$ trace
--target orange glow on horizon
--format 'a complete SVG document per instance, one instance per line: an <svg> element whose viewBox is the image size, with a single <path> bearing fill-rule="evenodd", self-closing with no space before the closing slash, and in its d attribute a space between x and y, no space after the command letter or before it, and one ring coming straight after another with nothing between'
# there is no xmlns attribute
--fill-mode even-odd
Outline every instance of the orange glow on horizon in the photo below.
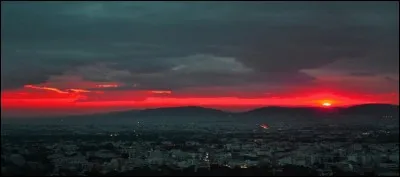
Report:
<svg viewBox="0 0 400 177"><path fill-rule="evenodd" d="M98 85L97 86L97 87L102 88L114 88L119 87L118 84L100 84Z"/></svg>
<svg viewBox="0 0 400 177"><path fill-rule="evenodd" d="M220 108L224 107L229 108L246 107L279 106L321 106L325 107L338 106L345 106L369 103L385 103L398 104L398 100L391 100L395 98L391 92L390 95L373 95L369 97L350 93L342 94L327 92L316 92L314 91L275 95L256 97L239 97L233 96L229 97L225 96L201 96L201 91L194 94L186 94L182 95L178 92L174 92L167 90L110 90L92 91L85 89L72 88L66 89L61 89L50 87L27 85L22 88L11 90L6 90L1 92L1 105L2 111L25 112L20 110L33 110L44 114L50 110L62 114L73 112L78 114L90 109L96 112L114 111L121 109L138 109L162 107L185 106L193 106L216 107ZM104 84L108 86L114 84ZM394 94L398 96L398 92Z"/></svg>
<svg viewBox="0 0 400 177"><path fill-rule="evenodd" d="M68 89L68 91L70 91L80 93L88 93L92 91L81 89Z"/></svg>
<svg viewBox="0 0 400 177"><path fill-rule="evenodd" d="M153 90L155 91L150 91L151 93L160 94L170 94L173 92L171 91L170 91L166 90L168 91L160 90Z"/></svg>
<svg viewBox="0 0 400 177"><path fill-rule="evenodd" d="M327 107L329 107L333 105L329 102L324 102L322 105L322 106Z"/></svg>
<svg viewBox="0 0 400 177"><path fill-rule="evenodd" d="M56 88L44 87L35 86L31 85L25 85L24 88L38 89L43 90L47 90L52 91L63 94L67 94L69 92L62 91Z"/></svg>

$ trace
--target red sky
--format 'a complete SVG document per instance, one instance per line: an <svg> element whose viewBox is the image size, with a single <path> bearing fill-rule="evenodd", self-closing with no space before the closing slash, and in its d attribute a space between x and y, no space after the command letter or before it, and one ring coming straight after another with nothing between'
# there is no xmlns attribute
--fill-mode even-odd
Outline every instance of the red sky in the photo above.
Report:
<svg viewBox="0 0 400 177"><path fill-rule="evenodd" d="M79 114L154 107L195 105L237 111L270 105L287 106L320 106L324 102L329 102L334 106L341 106L366 103L399 103L399 47L398 2L320 2L246 3L242 2L214 3L142 3L130 2L61 3L21 2L2 2L1 11L1 102L2 116L25 116Z"/></svg>
<svg viewBox="0 0 400 177"><path fill-rule="evenodd" d="M26 85L22 88L7 90L1 92L1 106L3 115L20 116L48 116L72 114L83 114L105 112L134 109L139 109L161 107L185 106L192 105L215 108L233 111L241 111L259 107L271 105L288 106L321 106L324 102L328 102L335 106L344 106L367 103L387 103L398 104L398 93L389 93L369 95L342 91L317 88L296 89L291 92L275 94L269 93L254 95L248 95L248 97L243 93L239 96L235 94L234 90L226 90L227 94L220 96L197 93L192 92L163 90L118 90L119 83L106 83L83 81L72 83L50 83L35 85ZM68 87L64 85L70 85L76 87Z"/></svg>

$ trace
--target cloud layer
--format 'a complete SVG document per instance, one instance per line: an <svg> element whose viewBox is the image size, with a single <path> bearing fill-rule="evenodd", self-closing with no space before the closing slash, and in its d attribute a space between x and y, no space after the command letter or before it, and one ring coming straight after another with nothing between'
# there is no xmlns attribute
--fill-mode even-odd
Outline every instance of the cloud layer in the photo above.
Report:
<svg viewBox="0 0 400 177"><path fill-rule="evenodd" d="M71 83L71 78L79 78L86 82L119 83L119 90L168 90L186 92L205 90L212 88L229 88L238 97L255 94L261 96L268 92L290 91L298 88L337 84L338 89L351 90L363 90L352 87L349 83L357 81L360 87L369 87L369 84L390 81L398 84L399 61L398 2L228 2L50 2L3 2L1 8L1 58L2 90L21 88L25 85L51 83L61 85ZM370 87L369 92L374 93L393 91L399 88L395 83L386 87ZM339 75L343 78L347 78L347 82L337 82L328 78ZM366 77L380 81L357 80Z"/></svg>

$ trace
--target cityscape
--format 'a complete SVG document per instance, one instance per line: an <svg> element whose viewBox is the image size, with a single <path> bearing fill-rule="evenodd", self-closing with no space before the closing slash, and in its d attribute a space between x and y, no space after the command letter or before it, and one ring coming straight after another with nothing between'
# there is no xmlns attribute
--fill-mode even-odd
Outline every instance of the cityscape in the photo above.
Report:
<svg viewBox="0 0 400 177"><path fill-rule="evenodd" d="M232 116L225 118L210 118L209 122L193 122L194 118L176 123L165 124L156 117L144 119L133 118L129 121L112 124L70 122L60 119L56 119L46 124L20 124L16 123L2 124L2 175L23 175L27 173L38 175L187 175L277 175L304 175L321 176L344 175L367 175L394 176L399 174L399 139L398 116L392 115L385 115L377 118L380 121L369 122L365 118L365 123L351 124L345 122L316 120L309 122L303 120L293 121L256 123L249 121L236 122L239 118ZM170 108L178 111L186 108Z"/></svg>
<svg viewBox="0 0 400 177"><path fill-rule="evenodd" d="M1 1L1 8L1 176L399 176L399 65L399 2L395 1L196 1L35 1Z"/></svg>

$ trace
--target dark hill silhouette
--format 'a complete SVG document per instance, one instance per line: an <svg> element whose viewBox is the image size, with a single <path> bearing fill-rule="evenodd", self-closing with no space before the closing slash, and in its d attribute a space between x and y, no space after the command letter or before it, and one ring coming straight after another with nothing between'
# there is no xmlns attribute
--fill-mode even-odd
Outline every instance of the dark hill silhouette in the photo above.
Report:
<svg viewBox="0 0 400 177"><path fill-rule="evenodd" d="M183 107L174 107L156 108L152 109L136 110L122 111L106 113L107 114L100 114L86 115L87 118L87 116L94 117L102 117L107 118L111 117L116 118L121 117L121 118L125 117L129 118L130 117L169 117L173 116L174 117L179 117L183 116L187 117L194 116L223 116L228 115L228 113L220 110L195 106L187 106Z"/></svg>
<svg viewBox="0 0 400 177"><path fill-rule="evenodd" d="M335 115L361 115L380 116L389 115L394 116L398 116L399 112L399 105L381 104L364 104L362 105L358 105L347 107L334 107L330 108L308 107L278 107L274 106L255 109L247 112L241 113L241 114L249 116L255 116L276 115L284 115L293 116L297 115L304 116L312 116Z"/></svg>
<svg viewBox="0 0 400 177"><path fill-rule="evenodd" d="M305 107L285 107L271 106L267 106L269 107L265 107L259 108L245 112L241 113L244 115L256 116L259 115L292 115L290 116L297 115L312 115L322 111L321 108Z"/></svg>
<svg viewBox="0 0 400 177"><path fill-rule="evenodd" d="M160 116L225 116L229 113L220 110L195 106L188 106L186 107L174 107L162 108L150 109L142 110L136 113L137 116L150 117L155 116L159 117Z"/></svg>
<svg viewBox="0 0 400 177"><path fill-rule="evenodd" d="M399 105L381 104L364 104L362 105L358 105L347 107L334 107L330 108L312 107L287 107L271 106L259 108L244 112L236 113L232 113L210 108L199 107L197 106L175 107L159 108L140 110L134 110L110 113L101 115L93 115L89 117L121 118L142 117L207 117L245 117L255 117L253 118L278 115L290 117L325 117L345 116L347 115L374 116L378 117L388 115L395 117L399 114Z"/></svg>
<svg viewBox="0 0 400 177"><path fill-rule="evenodd" d="M394 116L399 114L399 107L398 105L382 104L362 104L364 105L359 105L353 106L343 109L340 112L343 114L356 115L390 115Z"/></svg>
<svg viewBox="0 0 400 177"><path fill-rule="evenodd" d="M227 117L231 118L240 117L255 117L253 118L277 115L292 117L309 117L330 116L332 117L337 116L348 115L373 116L377 117L384 116L392 116L394 119L399 117L399 105L383 104L364 104L362 105L358 105L347 107L334 107L330 108L310 107L286 107L272 106L259 108L244 112L237 113L225 112L220 110L195 106L177 107L160 108L140 110L133 110L116 112L112 112L104 114L98 114L74 116L69 116L57 117L66 120L91 120L95 119L102 120L115 120L119 118L126 119L137 117L189 117L200 117L198 118L206 117ZM47 118L50 120L54 118Z"/></svg>

